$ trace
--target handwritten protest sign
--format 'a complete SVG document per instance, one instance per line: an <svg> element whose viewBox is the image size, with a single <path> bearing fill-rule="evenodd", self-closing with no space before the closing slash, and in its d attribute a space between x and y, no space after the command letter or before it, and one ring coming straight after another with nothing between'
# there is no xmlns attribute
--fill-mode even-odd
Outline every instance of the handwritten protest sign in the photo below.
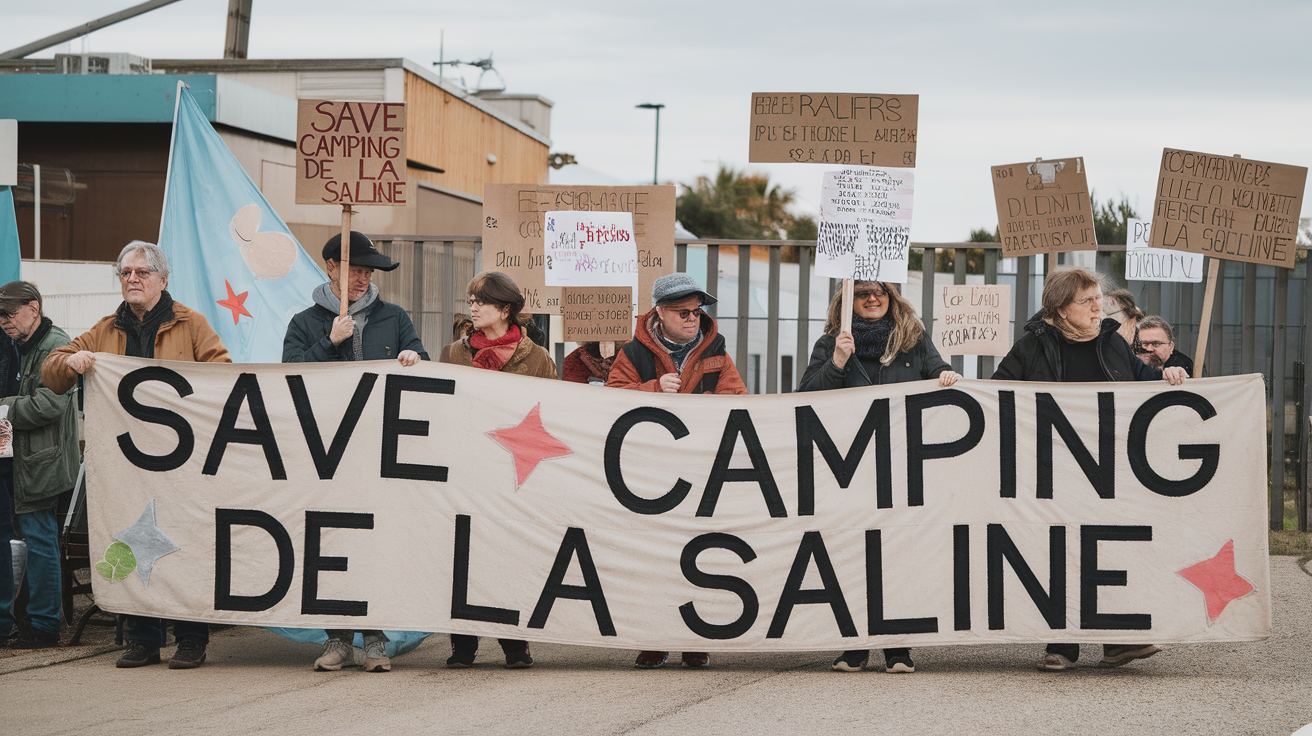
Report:
<svg viewBox="0 0 1312 736"><path fill-rule="evenodd" d="M1200 379L1175 388L1158 381L1086 384L964 381L944 390L927 382L733 398L611 390L427 361L406 369L395 361L241 365L163 361L101 354L86 377L87 515L96 603L108 611L183 620L248 625L448 632L566 644L656 650L816 651L929 645L1072 641L1119 644L1256 640L1271 635L1264 388L1261 375Z"/></svg>
<svg viewBox="0 0 1312 736"><path fill-rule="evenodd" d="M627 212L566 212L546 212L544 229L545 286L637 286L638 277L637 250L633 234L633 216Z"/></svg>
<svg viewBox="0 0 1312 736"><path fill-rule="evenodd" d="M914 186L914 171L871 167L825 172L822 185L816 256L816 273L822 276L902 283L906 283Z"/></svg>
<svg viewBox="0 0 1312 736"><path fill-rule="evenodd" d="M563 319L564 341L575 342L626 341L632 337L633 316L633 287L575 287L563 288Z"/></svg>
<svg viewBox="0 0 1312 736"><path fill-rule="evenodd" d="M831 93L753 93L749 161L765 163L816 163L865 166L914 167L916 162L918 111L918 95L835 94Z"/></svg>
<svg viewBox="0 0 1312 736"><path fill-rule="evenodd" d="M1127 242L1125 276L1126 280L1198 283L1202 281L1204 257L1200 254L1184 253L1172 250L1149 247L1150 241L1151 220L1127 218Z"/></svg>
<svg viewBox="0 0 1312 736"><path fill-rule="evenodd" d="M406 173L406 113L404 103L343 102L302 99L298 101L296 204L315 204L404 206L408 203Z"/></svg>
<svg viewBox="0 0 1312 736"><path fill-rule="evenodd" d="M1010 327L1011 287L1007 285L952 285L941 287L933 325L933 340L941 355L1006 355L1011 348Z"/></svg>
<svg viewBox="0 0 1312 736"><path fill-rule="evenodd" d="M627 212L633 214L633 234L637 249L638 275L637 306L641 312L649 311L651 286L655 279L674 271L675 188L671 186L564 186L521 184L486 184L484 188L483 267L505 272L517 283L526 298L524 312L556 314L561 311L561 287L547 286L545 280L544 233L546 213L564 211L599 212Z"/></svg>
<svg viewBox="0 0 1312 736"><path fill-rule="evenodd" d="M1163 153L1152 220L1155 224L1151 231L1151 247L1202 254L1222 259L1293 268L1295 264L1295 244L1308 168L1167 148Z"/></svg>
<svg viewBox="0 0 1312 736"><path fill-rule="evenodd" d="M1045 160L992 167L992 177L1004 257L1012 257L1080 250L1096 249L1094 225L1084 164L1081 157L1067 159Z"/></svg>

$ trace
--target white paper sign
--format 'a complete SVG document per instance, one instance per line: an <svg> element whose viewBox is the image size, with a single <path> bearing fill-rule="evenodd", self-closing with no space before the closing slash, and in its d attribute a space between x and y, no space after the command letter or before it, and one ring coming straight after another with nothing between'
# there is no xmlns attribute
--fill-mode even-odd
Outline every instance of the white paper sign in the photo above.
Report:
<svg viewBox="0 0 1312 736"><path fill-rule="evenodd" d="M1125 276L1126 280L1200 283L1203 276L1203 254L1150 247L1151 220L1127 218L1127 243Z"/></svg>
<svg viewBox="0 0 1312 736"><path fill-rule="evenodd" d="M822 188L816 257L816 274L823 276L870 281L906 283L915 174L911 169L897 168L862 167L825 172Z"/></svg>
<svg viewBox="0 0 1312 736"><path fill-rule="evenodd" d="M545 281L546 286L632 286L636 288L638 284L637 248L633 232L633 214L627 212L557 211L545 213L544 229Z"/></svg>

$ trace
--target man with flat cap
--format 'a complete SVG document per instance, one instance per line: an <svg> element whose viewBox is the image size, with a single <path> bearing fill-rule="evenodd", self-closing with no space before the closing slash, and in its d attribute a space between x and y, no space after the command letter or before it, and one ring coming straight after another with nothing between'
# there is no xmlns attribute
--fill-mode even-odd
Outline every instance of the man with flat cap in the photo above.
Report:
<svg viewBox="0 0 1312 736"><path fill-rule="evenodd" d="M378 288L370 282L375 270L392 271L400 265L378 251L364 234L351 231L349 246L349 272L347 278L347 315L340 316L341 235L334 235L326 244L322 253L329 280L312 291L314 305L292 317L285 336L282 362L287 363L380 360L395 359L407 368L429 358L406 310L379 299ZM359 664L353 649L355 630L328 630L324 650L313 666L316 671L334 671ZM361 631L364 645L364 669L368 672L390 672L391 664L386 652L387 637L381 630Z"/></svg>

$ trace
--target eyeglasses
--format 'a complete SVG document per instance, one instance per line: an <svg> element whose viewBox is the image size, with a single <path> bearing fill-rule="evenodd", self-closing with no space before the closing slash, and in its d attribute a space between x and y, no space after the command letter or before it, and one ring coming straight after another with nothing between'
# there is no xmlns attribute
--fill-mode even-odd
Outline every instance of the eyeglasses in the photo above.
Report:
<svg viewBox="0 0 1312 736"><path fill-rule="evenodd" d="M155 269L148 268L144 269L136 269L128 268L120 271L119 275L122 280L131 280L133 276L142 281L147 280L152 274L157 273Z"/></svg>
<svg viewBox="0 0 1312 736"><path fill-rule="evenodd" d="M700 308L694 308L692 309L684 309L678 310L670 309L668 312L677 316L681 321L686 321L693 317L700 319L700 316L705 312Z"/></svg>
<svg viewBox="0 0 1312 736"><path fill-rule="evenodd" d="M475 306L487 306L491 303L476 297L467 299L467 306L471 308Z"/></svg>
<svg viewBox="0 0 1312 736"><path fill-rule="evenodd" d="M871 298L882 299L886 297L887 295L885 291L881 289L876 289L872 290L865 290L855 291L853 295L856 301L865 301Z"/></svg>
<svg viewBox="0 0 1312 736"><path fill-rule="evenodd" d="M1141 346L1150 350L1154 350L1158 348L1167 346L1171 343L1158 341L1139 341Z"/></svg>

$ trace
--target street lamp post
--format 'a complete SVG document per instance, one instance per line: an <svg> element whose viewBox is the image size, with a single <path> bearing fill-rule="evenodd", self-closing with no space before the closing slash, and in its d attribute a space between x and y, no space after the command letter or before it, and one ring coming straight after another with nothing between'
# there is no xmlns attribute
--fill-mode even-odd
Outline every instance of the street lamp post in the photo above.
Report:
<svg viewBox="0 0 1312 736"><path fill-rule="evenodd" d="M664 105L657 103L644 103L634 106L639 109L650 109L655 110L656 115L655 122L655 149L653 169L653 185L657 184L658 180L657 176L659 155L659 128L660 112Z"/></svg>

